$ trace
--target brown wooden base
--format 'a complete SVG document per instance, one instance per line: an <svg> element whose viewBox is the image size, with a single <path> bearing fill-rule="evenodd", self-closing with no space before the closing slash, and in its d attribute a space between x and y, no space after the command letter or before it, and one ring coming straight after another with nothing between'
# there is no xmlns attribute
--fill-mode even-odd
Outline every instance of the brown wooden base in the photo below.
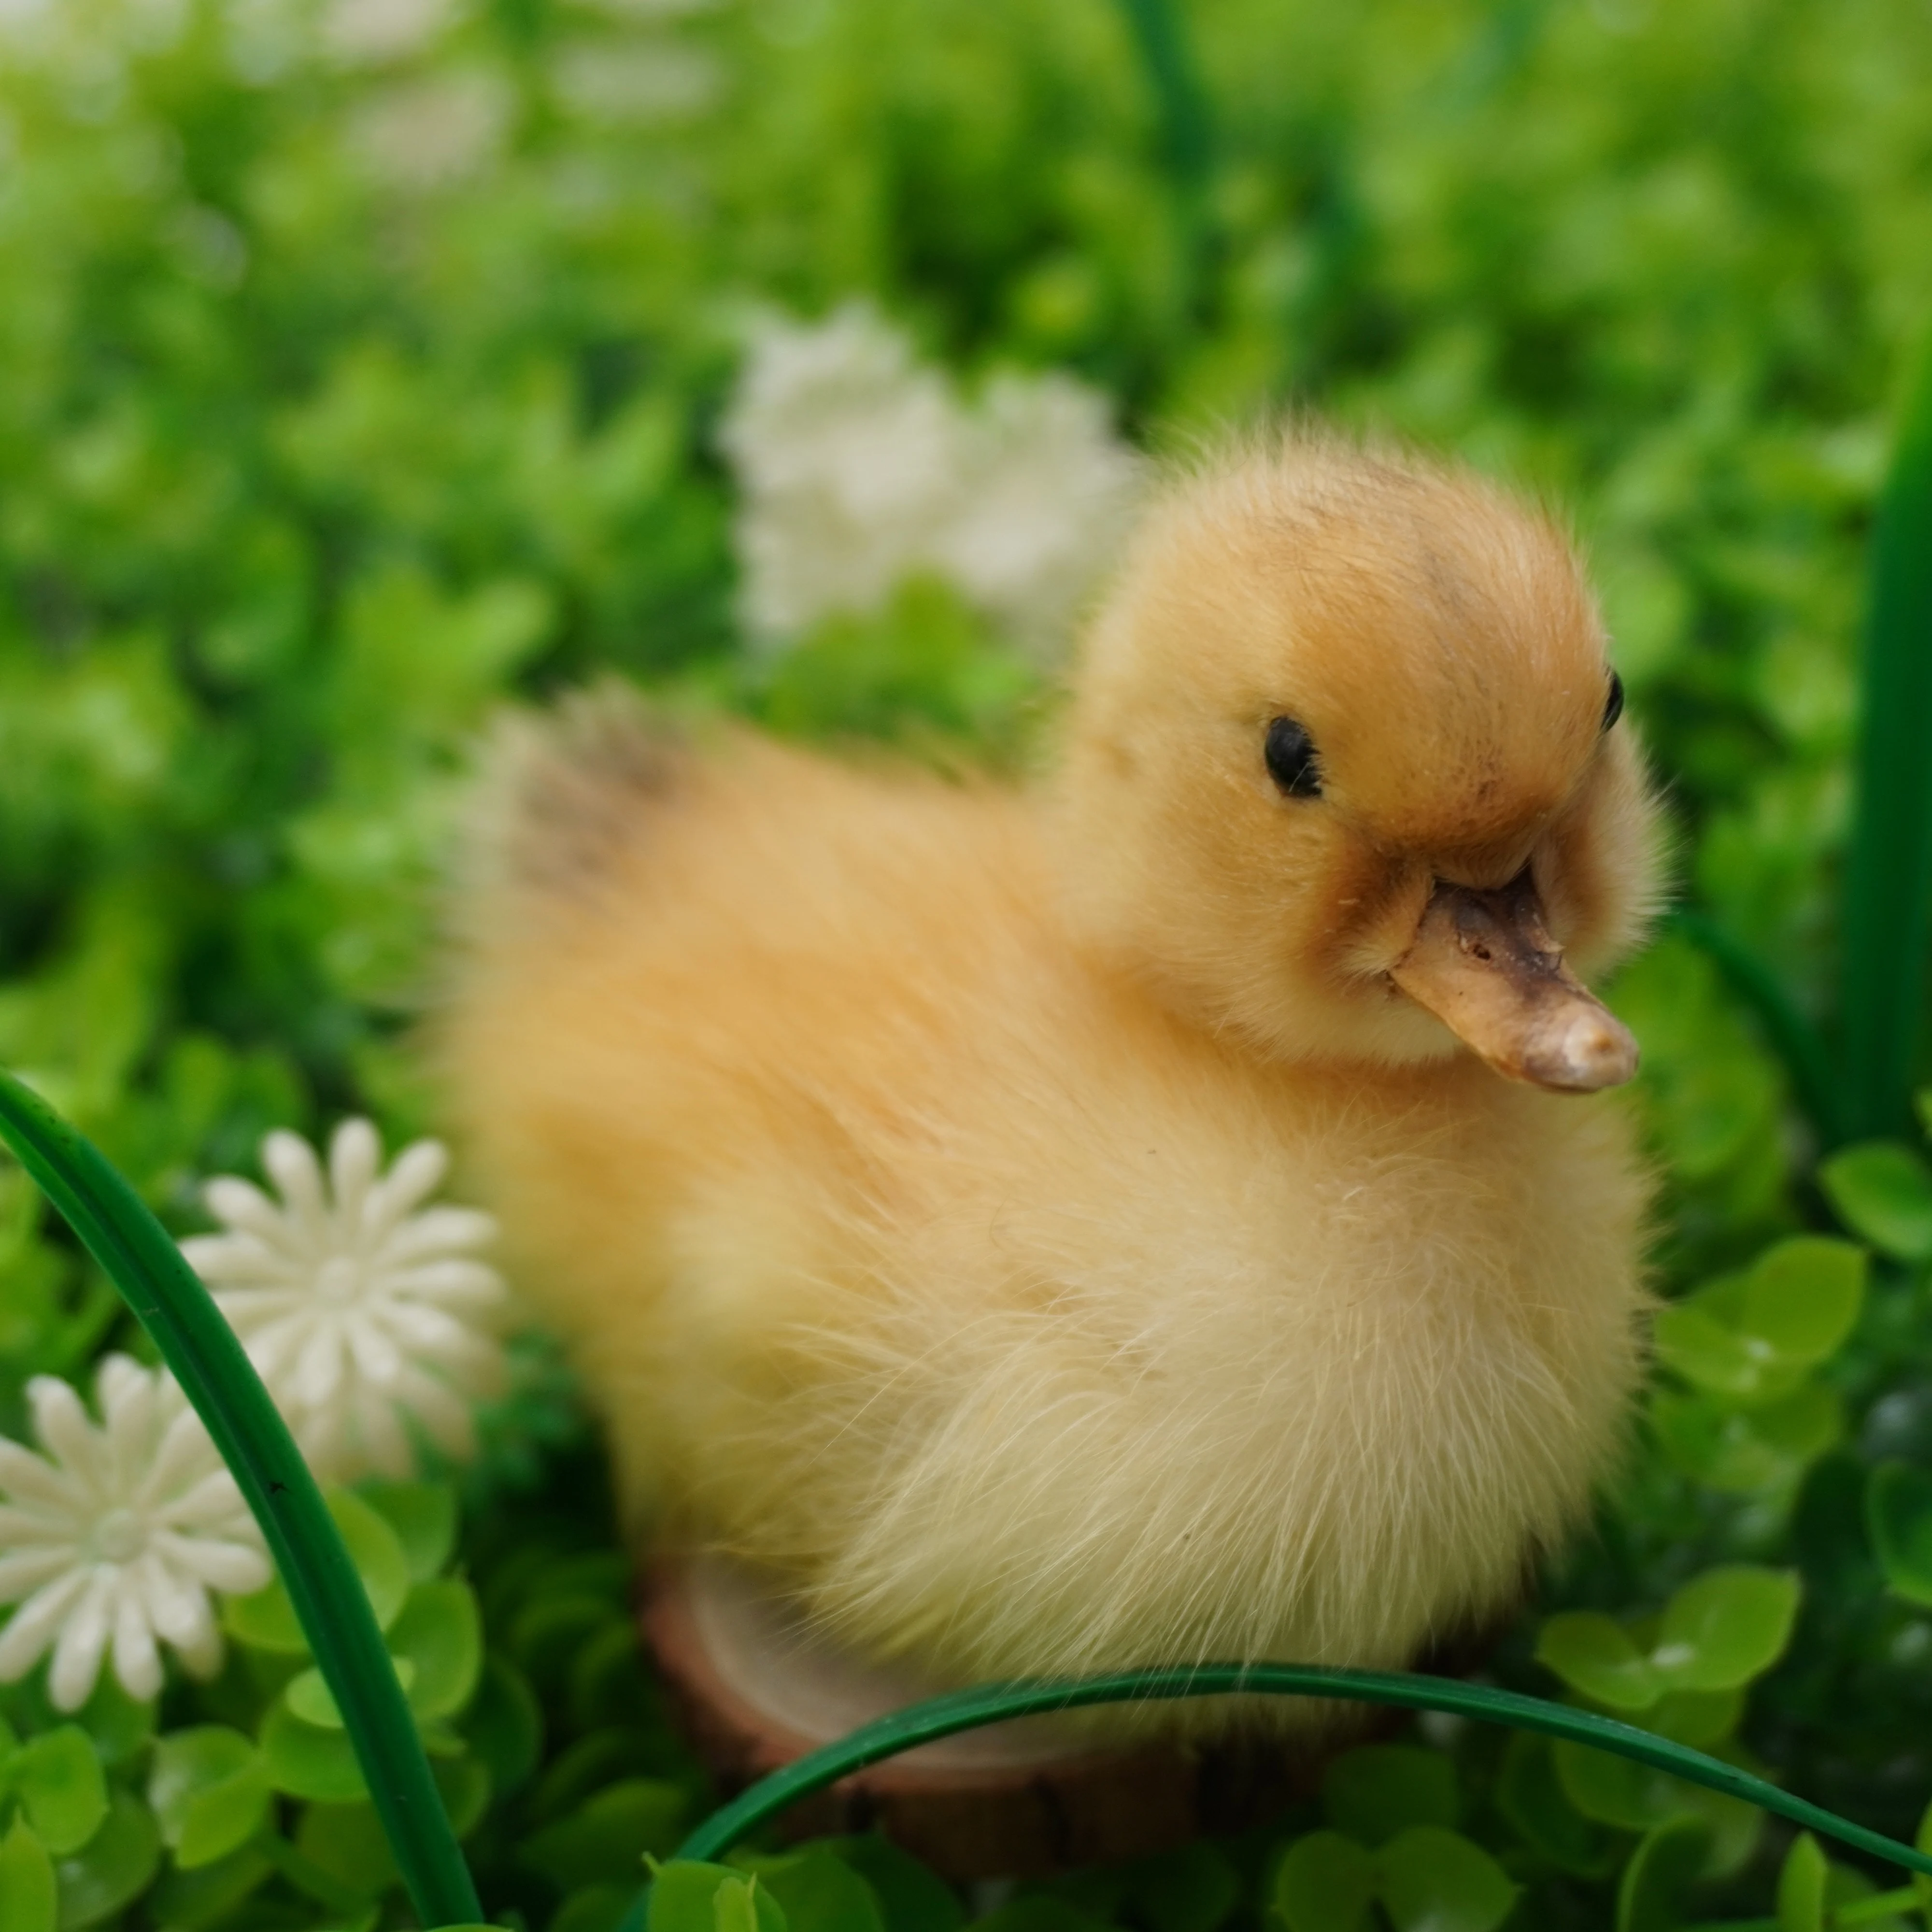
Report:
<svg viewBox="0 0 1932 1932"><path fill-rule="evenodd" d="M1058 1719L1031 1719L946 1739L863 1771L793 1808L781 1828L794 1837L878 1828L952 1880L1042 1876L1081 1865L1119 1862L1175 1847L1204 1832L1235 1830L1262 1821L1316 1789L1327 1760L1363 1732L1293 1743L1261 1737L1106 1748ZM643 1588L640 1618L667 1689L698 1751L723 1789L733 1793L867 1720L930 1694L909 1679L859 1665L812 1634L745 1572L701 1558L655 1568Z"/></svg>

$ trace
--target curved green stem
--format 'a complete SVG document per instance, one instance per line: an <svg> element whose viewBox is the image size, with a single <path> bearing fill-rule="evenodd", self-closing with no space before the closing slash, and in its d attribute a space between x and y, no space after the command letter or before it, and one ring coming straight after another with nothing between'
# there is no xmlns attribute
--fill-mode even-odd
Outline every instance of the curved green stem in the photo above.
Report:
<svg viewBox="0 0 1932 1932"><path fill-rule="evenodd" d="M962 1731L1012 1718L1102 1704L1240 1694L1316 1696L1438 1712L1536 1732L1610 1752L1762 1808L1803 1827L1916 1873L1932 1875L1932 1856L1836 1816L1736 1767L1627 1724L1522 1694L1453 1679L1408 1673L1259 1663L1120 1673L1061 1682L1021 1682L983 1687L926 1701L868 1724L766 1778L708 1818L679 1848L678 1858L714 1861L750 1832L796 1801L884 1758Z"/></svg>
<svg viewBox="0 0 1932 1932"><path fill-rule="evenodd" d="M474 1925L482 1910L368 1599L311 1474L242 1345L166 1231L104 1156L17 1080L0 1071L0 1134L129 1304L208 1430L262 1529L317 1663L339 1708L414 1907L424 1927Z"/></svg>

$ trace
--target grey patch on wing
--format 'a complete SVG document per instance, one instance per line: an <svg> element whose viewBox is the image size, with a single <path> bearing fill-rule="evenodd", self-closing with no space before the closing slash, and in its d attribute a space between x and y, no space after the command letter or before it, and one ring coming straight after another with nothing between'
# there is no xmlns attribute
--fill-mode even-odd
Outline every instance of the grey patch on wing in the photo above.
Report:
<svg viewBox="0 0 1932 1932"><path fill-rule="evenodd" d="M500 727L490 757L476 830L483 879L512 888L574 897L594 896L646 830L652 815L674 800L685 784L692 754L681 734L625 686L608 682L570 695L548 719L514 718Z"/></svg>

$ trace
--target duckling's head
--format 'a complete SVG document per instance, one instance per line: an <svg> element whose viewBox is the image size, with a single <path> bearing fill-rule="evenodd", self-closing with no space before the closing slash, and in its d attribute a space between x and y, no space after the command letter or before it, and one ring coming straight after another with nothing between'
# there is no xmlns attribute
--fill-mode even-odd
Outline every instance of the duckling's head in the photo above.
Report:
<svg viewBox="0 0 1932 1932"><path fill-rule="evenodd" d="M1655 894L1657 815L1594 604L1569 542L1546 518L1466 472L1299 434L1202 468L1153 506L1089 634L1076 684L1059 796L1062 862L1072 916L1084 938L1198 1020L1285 1058L1405 1065L1472 1049L1502 1072L1566 1091L1612 1085L1635 1070L1635 1042L1575 976L1603 970L1634 942Z"/></svg>

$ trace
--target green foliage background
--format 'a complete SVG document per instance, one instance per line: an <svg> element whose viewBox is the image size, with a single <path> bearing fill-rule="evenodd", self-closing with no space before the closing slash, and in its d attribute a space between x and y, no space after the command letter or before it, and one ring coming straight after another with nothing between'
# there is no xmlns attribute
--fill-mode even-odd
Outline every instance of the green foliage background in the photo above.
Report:
<svg viewBox="0 0 1932 1932"><path fill-rule="evenodd" d="M891 735L1012 759L1034 710L1024 664L936 586L812 638L776 668L748 658L734 628L730 490L713 440L751 312L872 296L954 367L1066 366L1112 392L1130 433L1158 452L1282 406L1389 427L1546 492L1571 511L1594 558L1633 710L1671 782L1684 894L1778 966L1802 1009L1828 1019L1868 525L1912 350L1932 320L1932 28L1921 0L1366 0L1357 8L1196 0L1179 71L1146 58L1147 4L1010 0L476 0L414 50L346 61L302 0L49 0L0 28L0 1060L30 1075L185 1229L198 1175L248 1166L261 1132L366 1108L400 1133L431 1121L406 1036L430 966L436 874L467 746L493 707L607 668L807 736ZM1508 1682L1571 1692L1753 1754L1814 1796L1909 1835L1932 1780L1932 1400L1919 1156L1900 1147L1820 1178L1778 1061L1706 955L1672 932L1615 989L1646 1046L1642 1105L1671 1190L1662 1286L1710 1298L1665 1335L1659 1394L1627 1485L1540 1607L1599 1622L1522 1628L1494 1666ZM493 1650L536 1692L549 1722L544 1766L494 1787L484 1894L561 1932L602 1932L638 1850L527 1848L628 1781L692 1796L642 1681L614 1744L566 1660L572 1644L622 1624L601 1521L556 1508L584 1490L568 1397L536 1359L470 1497L464 1547ZM1460 1829L1509 1870L1518 1925L1678 1924L1682 1802L1551 1774L1547 1748L1444 1733L1453 1785L1366 1823L1341 1799L1304 1820L1373 1859L1406 1831ZM1288 1834L1005 1908L1007 1924L1315 1923L1298 1886L1324 1858L1321 1912L1406 1912L1393 1880ZM118 1307L10 1168L0 1170L0 1428L20 1433L22 1385L128 1339ZM1715 1565L1802 1580L1796 1636L1718 1689L1641 1678L1667 1604ZM1697 1912L1800 1912L1815 1854L1735 1820L1702 1820ZM349 1906L290 1879L286 1863L239 1901L190 1919L151 1892L114 1906L144 1923L334 1927ZM1846 1251L1768 1245L1834 1226L1877 1250L1870 1288L1845 1289ZM108 1765L133 1793L149 1774L133 1748ZM1741 1384L1737 1349L1777 1372Z"/></svg>

